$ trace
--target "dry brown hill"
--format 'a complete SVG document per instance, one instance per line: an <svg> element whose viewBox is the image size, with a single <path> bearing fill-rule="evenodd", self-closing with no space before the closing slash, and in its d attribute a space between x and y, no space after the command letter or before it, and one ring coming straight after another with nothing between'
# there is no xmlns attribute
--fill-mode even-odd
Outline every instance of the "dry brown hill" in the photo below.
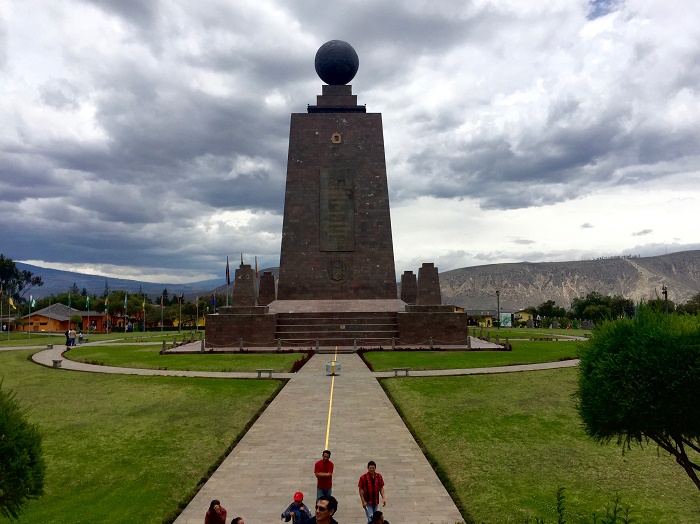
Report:
<svg viewBox="0 0 700 524"><path fill-rule="evenodd" d="M582 297L593 291L606 295L618 294L636 301L661 297L661 287L664 282L668 289L668 299L677 303L684 303L694 295L700 292L700 249L644 258L619 258L566 262L496 264L463 268L440 273L440 279L443 303L461 306L468 310L496 308L496 290L500 288L500 304L502 310L515 310L523 307L536 306L548 300L554 300L558 306L568 307L574 297Z"/></svg>

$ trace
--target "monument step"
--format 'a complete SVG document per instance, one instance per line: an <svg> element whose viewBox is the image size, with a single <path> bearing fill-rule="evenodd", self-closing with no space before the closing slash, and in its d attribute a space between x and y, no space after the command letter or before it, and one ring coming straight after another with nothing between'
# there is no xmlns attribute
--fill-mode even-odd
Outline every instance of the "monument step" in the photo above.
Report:
<svg viewBox="0 0 700 524"><path fill-rule="evenodd" d="M397 331L399 326L395 323L377 324L340 324L336 323L332 324L281 324L277 323L277 332L292 332L315 331L323 332L334 331L345 331L349 332L366 331L374 332L375 331Z"/></svg>
<svg viewBox="0 0 700 524"><path fill-rule="evenodd" d="M383 337L375 338L371 337L343 338L318 337L316 338L284 338L280 340L283 345L306 346L314 347L318 339L319 346L324 346L339 347L343 346L350 347L357 345L357 347L364 347L368 346L375 347L380 346L391 347L392 341L392 337ZM398 339L394 339L397 341L398 344Z"/></svg>
<svg viewBox="0 0 700 524"><path fill-rule="evenodd" d="M378 311L374 312L362 311L346 311L342 312L334 311L330 312L299 312L289 313L277 312L278 318L285 321L292 319L341 319L345 320L349 322L353 319L360 321L364 319L377 319L379 318L396 319L396 312L390 311Z"/></svg>
<svg viewBox="0 0 700 524"><path fill-rule="evenodd" d="M274 337L279 339L300 338L307 338L311 339L322 338L326 339L331 338L398 338L399 334L398 330L370 331L366 330L362 331L345 331L341 330L331 331L314 331L309 330L305 331L277 331Z"/></svg>

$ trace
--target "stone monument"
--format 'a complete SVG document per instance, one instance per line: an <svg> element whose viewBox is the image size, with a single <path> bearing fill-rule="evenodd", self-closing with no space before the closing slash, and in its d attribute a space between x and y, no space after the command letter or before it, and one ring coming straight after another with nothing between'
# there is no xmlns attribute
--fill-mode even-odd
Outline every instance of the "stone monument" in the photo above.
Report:
<svg viewBox="0 0 700 524"><path fill-rule="evenodd" d="M372 346L399 344L458 343L467 345L467 315L456 311L455 306L441 306L437 268L432 264L424 264L417 277L410 271L402 279L402 300L397 297L397 291L382 122L381 113L367 113L365 105L359 105L350 85L359 67L358 53L346 42L334 40L322 45L315 57L315 70L325 83L315 105L308 105L306 113L291 114L289 147L279 273L276 300L274 296L274 277L263 274L257 304L251 301L247 273L236 273L233 306L220 308L218 314L207 316L207 346L212 347L243 345L279 345ZM246 301L236 302L236 288L240 284Z"/></svg>
<svg viewBox="0 0 700 524"><path fill-rule="evenodd" d="M349 44L335 40L323 45L317 52L315 63L317 74L326 82L315 106L308 106L307 114L292 114L291 120L278 291L277 300L370 299L397 299L397 294L382 123L381 114L367 114L365 106L357 105L357 96L352 94L352 86L346 84L354 77L359 65L357 54Z"/></svg>

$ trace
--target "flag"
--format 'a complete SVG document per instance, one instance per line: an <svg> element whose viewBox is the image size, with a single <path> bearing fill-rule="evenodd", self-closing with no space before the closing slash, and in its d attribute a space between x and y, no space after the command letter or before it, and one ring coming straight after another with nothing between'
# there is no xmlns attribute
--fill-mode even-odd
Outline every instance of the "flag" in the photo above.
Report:
<svg viewBox="0 0 700 524"><path fill-rule="evenodd" d="M36 303L35 298L34 300L30 294L30 307L32 308L36 308Z"/></svg>
<svg viewBox="0 0 700 524"><path fill-rule="evenodd" d="M86 308L89 312L90 306L90 300L89 295L86 299Z"/></svg>
<svg viewBox="0 0 700 524"><path fill-rule="evenodd" d="M160 303L161 307L164 307L164 299L163 295L161 295L161 299Z"/></svg>
<svg viewBox="0 0 700 524"><path fill-rule="evenodd" d="M105 314L109 313L108 312L108 297L105 297Z"/></svg>
<svg viewBox="0 0 700 524"><path fill-rule="evenodd" d="M9 305L15 310L17 309L14 303L12 298L10 297L9 296L8 301Z"/></svg>
<svg viewBox="0 0 700 524"><path fill-rule="evenodd" d="M257 280L258 276L258 269L257 256L255 256L255 277Z"/></svg>
<svg viewBox="0 0 700 524"><path fill-rule="evenodd" d="M227 285L230 285L230 274L229 259L227 255L226 270L226 277Z"/></svg>
<svg viewBox="0 0 700 524"><path fill-rule="evenodd" d="M145 311L146 303L146 296L144 295L143 300L143 302L142 306L144 311Z"/></svg>
<svg viewBox="0 0 700 524"><path fill-rule="evenodd" d="M127 298L128 294L125 293L124 304L124 310L126 314L127 306Z"/></svg>
<svg viewBox="0 0 700 524"><path fill-rule="evenodd" d="M215 291L211 298L211 302L213 307L216 307L216 294Z"/></svg>

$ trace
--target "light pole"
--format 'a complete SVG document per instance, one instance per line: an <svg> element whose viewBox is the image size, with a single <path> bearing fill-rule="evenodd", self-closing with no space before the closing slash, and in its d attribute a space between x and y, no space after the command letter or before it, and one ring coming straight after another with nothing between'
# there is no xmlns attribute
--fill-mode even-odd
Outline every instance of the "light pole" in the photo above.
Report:
<svg viewBox="0 0 700 524"><path fill-rule="evenodd" d="M496 289L497 305L497 330L500 330L500 290Z"/></svg>
<svg viewBox="0 0 700 524"><path fill-rule="evenodd" d="M664 297L664 305L665 313L668 314L668 289L666 285L662 283L662 293Z"/></svg>
<svg viewBox="0 0 700 524"><path fill-rule="evenodd" d="M179 315L178 330L180 333L182 324L181 319L181 315L183 296L185 296L181 293L178 297L179 311Z"/></svg>

